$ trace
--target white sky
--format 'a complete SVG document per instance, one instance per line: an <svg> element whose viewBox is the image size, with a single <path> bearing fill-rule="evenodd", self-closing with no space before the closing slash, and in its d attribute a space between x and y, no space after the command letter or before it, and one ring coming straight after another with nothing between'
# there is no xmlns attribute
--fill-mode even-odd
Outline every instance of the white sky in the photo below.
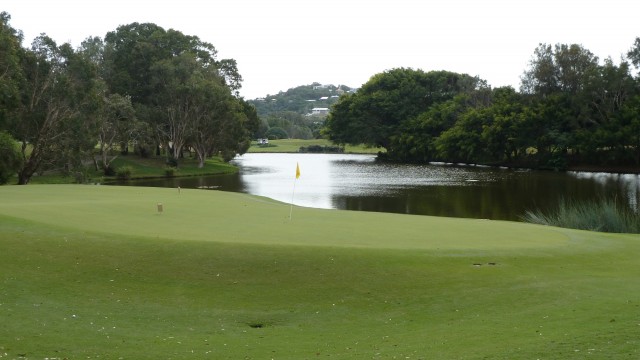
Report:
<svg viewBox="0 0 640 360"><path fill-rule="evenodd" d="M610 57L616 62L631 48L636 37L640 37L640 27L637 18L640 8L638 0L365 0L209 0L3 0L0 9L12 15L11 25L25 34L25 47L39 34L44 32L59 43L68 42L77 47L88 36L102 36L120 26L134 22L152 22L166 29L172 28L210 43L216 47L220 59L231 58L237 60L239 70L244 79L241 95L252 99L314 82L359 87L375 74L396 67L410 67L426 71L446 70L480 76L494 87L511 85L518 89L520 78L539 43L556 44L581 44L601 59Z"/></svg>

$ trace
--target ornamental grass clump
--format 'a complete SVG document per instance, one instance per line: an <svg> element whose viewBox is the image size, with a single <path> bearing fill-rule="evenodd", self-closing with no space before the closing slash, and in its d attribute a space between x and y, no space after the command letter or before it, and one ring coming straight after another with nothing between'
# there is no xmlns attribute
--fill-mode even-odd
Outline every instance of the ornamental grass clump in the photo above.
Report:
<svg viewBox="0 0 640 360"><path fill-rule="evenodd" d="M532 211L527 211L523 217L524 221L537 224L577 229L593 231L616 233L640 233L640 214L634 212L617 204L616 200L606 199L602 199L595 201L578 203L562 199L556 209L546 213L540 210Z"/></svg>

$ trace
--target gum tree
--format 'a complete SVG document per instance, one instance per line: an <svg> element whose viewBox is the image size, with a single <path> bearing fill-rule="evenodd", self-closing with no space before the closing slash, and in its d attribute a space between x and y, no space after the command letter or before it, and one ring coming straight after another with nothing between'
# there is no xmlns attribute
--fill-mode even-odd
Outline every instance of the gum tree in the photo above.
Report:
<svg viewBox="0 0 640 360"><path fill-rule="evenodd" d="M69 44L58 45L46 35L42 35L35 39L30 50L22 51L21 66L24 72L25 82L21 90L22 99L13 121L12 131L14 136L21 144L21 152L23 163L18 175L18 184L27 184L35 173L55 166L71 166L81 152L91 150L95 144L92 124L90 120L95 104L95 69L73 50Z"/></svg>

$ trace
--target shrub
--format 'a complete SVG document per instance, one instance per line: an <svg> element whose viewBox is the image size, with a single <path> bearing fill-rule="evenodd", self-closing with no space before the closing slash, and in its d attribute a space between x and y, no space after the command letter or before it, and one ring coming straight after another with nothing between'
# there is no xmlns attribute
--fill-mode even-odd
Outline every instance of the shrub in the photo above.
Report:
<svg viewBox="0 0 640 360"><path fill-rule="evenodd" d="M168 177L174 177L177 171L177 169L173 167L166 167L165 170L165 176Z"/></svg>
<svg viewBox="0 0 640 360"><path fill-rule="evenodd" d="M271 127L266 133L267 138L271 140L282 139L288 139L289 137L288 133L282 128L278 127Z"/></svg>
<svg viewBox="0 0 640 360"><path fill-rule="evenodd" d="M302 153L342 153L344 152L344 148L340 146L326 146L318 145L310 145L306 147L303 146L299 148L299 152Z"/></svg>
<svg viewBox="0 0 640 360"><path fill-rule="evenodd" d="M22 163L20 151L19 151L15 140L6 132L0 132L0 154L2 154L0 157L0 184L4 184L8 182L10 178L14 176L18 171Z"/></svg>
<svg viewBox="0 0 640 360"><path fill-rule="evenodd" d="M104 168L104 172L103 172L105 176L115 176L116 174L116 169L114 169L110 164L108 167Z"/></svg>
<svg viewBox="0 0 640 360"><path fill-rule="evenodd" d="M119 168L118 168L116 172L116 177L121 180L127 180L131 178L132 172L132 168L129 166L123 166Z"/></svg>
<svg viewBox="0 0 640 360"><path fill-rule="evenodd" d="M235 150L231 150L228 149L220 151L220 155L225 163L230 161L236 156L237 152Z"/></svg>
<svg viewBox="0 0 640 360"><path fill-rule="evenodd" d="M91 181L91 176L92 172L88 167L84 166L81 166L73 170L71 174L72 175L75 181L75 183L79 184L83 184L88 183Z"/></svg>
<svg viewBox="0 0 640 360"><path fill-rule="evenodd" d="M172 157L168 157L166 160L166 165L169 167L177 168L178 166L178 160Z"/></svg>
<svg viewBox="0 0 640 360"><path fill-rule="evenodd" d="M562 199L555 210L545 213L539 210L535 211L527 211L523 217L524 221L537 224L555 226L585 230L616 233L640 233L640 215L627 208L624 208L618 205L615 200L605 199L583 203L570 202Z"/></svg>

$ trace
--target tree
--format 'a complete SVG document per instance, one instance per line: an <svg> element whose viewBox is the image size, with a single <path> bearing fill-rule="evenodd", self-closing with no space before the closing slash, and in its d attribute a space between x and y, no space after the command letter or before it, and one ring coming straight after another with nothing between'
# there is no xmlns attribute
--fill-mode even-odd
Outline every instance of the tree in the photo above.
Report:
<svg viewBox="0 0 640 360"><path fill-rule="evenodd" d="M388 152L394 152L392 139L401 134L402 125L427 110L433 105L452 99L455 95L474 90L485 85L480 79L464 74L460 74L444 71L425 72L408 68L397 68L373 76L357 93L341 97L333 107L327 121L327 133L330 139L338 143L358 144L362 143L373 146L386 148Z"/></svg>
<svg viewBox="0 0 640 360"><path fill-rule="evenodd" d="M154 24L134 23L118 27L116 31L110 32L105 36L105 79L111 92L130 95L138 118L154 129L156 141L169 151L168 155L172 162L176 163L191 134L190 123L200 116L205 106L199 103L201 96L196 90L202 88L202 82L214 74L221 83L231 91L237 93L242 79L238 71L236 62L232 59L216 59L217 51L211 44L201 41L198 37L185 35L173 29L166 30Z"/></svg>
<svg viewBox="0 0 640 360"><path fill-rule="evenodd" d="M632 64L637 68L640 68L640 37L636 37L636 38L632 47L627 53L627 57L631 60Z"/></svg>
<svg viewBox="0 0 640 360"><path fill-rule="evenodd" d="M311 129L314 119L296 112L290 111L273 112L265 119L270 127L278 127L284 129L290 138L301 139L311 139L313 136Z"/></svg>
<svg viewBox="0 0 640 360"><path fill-rule="evenodd" d="M390 159L396 161L421 162L427 162L441 159L437 150L435 142L443 132L454 126L462 114L466 112L471 105L468 94L460 94L450 100L434 104L426 111L414 118L404 123L399 134L392 138L392 147L394 151L385 155Z"/></svg>
<svg viewBox="0 0 640 360"><path fill-rule="evenodd" d="M598 66L598 58L580 45L574 44L569 45L557 44L553 47L547 44L540 44L535 50L530 65L521 78L521 91L526 94L534 94L540 96L561 92L571 95L577 95L590 80Z"/></svg>
<svg viewBox="0 0 640 360"><path fill-rule="evenodd" d="M576 133L576 148L581 157L581 161L609 162L622 160L629 151L627 147L630 141L621 130L627 123L626 118L622 115L622 111L626 104L635 94L637 85L631 74L629 64L623 60L618 66L610 59L606 59L603 65L598 68L597 76L585 88L585 96L589 102L588 104L591 115L582 122Z"/></svg>
<svg viewBox="0 0 640 360"><path fill-rule="evenodd" d="M11 112L19 106L20 98L20 94L19 90L24 80L22 69L20 67L20 60L19 56L21 49L20 44L22 40L21 34L10 26L9 22L11 18L9 14L5 12L0 12L0 129L7 127L8 118Z"/></svg>
<svg viewBox="0 0 640 360"><path fill-rule="evenodd" d="M234 156L238 146L226 144L227 136L233 138L234 127L241 126L239 118L241 114L238 101L231 93L231 89L226 86L223 79L216 73L209 73L205 72L197 85L196 94L199 98L194 100L194 116L192 120L192 129L189 141L191 145L195 150L199 163L198 167L203 167L206 159L216 153L230 151Z"/></svg>
<svg viewBox="0 0 640 360"><path fill-rule="evenodd" d="M242 104L236 101L231 103L231 111L227 113L227 116L221 117L217 131L214 137L214 145L212 154L221 156L223 160L227 162L231 160L238 154L244 154L250 146L251 141L250 138L251 131L246 126L250 120L245 112L242 111Z"/></svg>
<svg viewBox="0 0 640 360"><path fill-rule="evenodd" d="M18 184L27 184L35 172L56 165L67 165L77 158L79 153L93 147L95 137L87 119L92 116L95 104L95 69L73 50L68 43L58 47L54 41L44 34L35 39L30 50L26 50L21 53L21 64L26 80L22 90L22 101L13 120L12 133L21 143L21 151L23 162L19 175Z"/></svg>
<svg viewBox="0 0 640 360"><path fill-rule="evenodd" d="M266 136L270 139L288 139L289 137L288 133L283 129L279 127L272 127L267 131Z"/></svg>
<svg viewBox="0 0 640 360"><path fill-rule="evenodd" d="M505 161L509 163L519 158L525 154L527 148L531 145L529 141L529 133L525 127L525 106L521 94L517 93L511 86L493 89L491 104L487 109L490 113L492 120L490 124L483 127L482 132L483 143L491 161L499 163Z"/></svg>
<svg viewBox="0 0 640 360"><path fill-rule="evenodd" d="M109 156L118 144L125 144L127 147L129 140L133 138L132 134L139 128L136 123L135 112L130 97L117 94L112 94L102 98L102 105L97 115L98 121L98 140L100 160L100 168L104 171L105 175L111 175L115 173L110 164L118 157L116 156ZM96 162L96 171L99 165Z"/></svg>
<svg viewBox="0 0 640 360"><path fill-rule="evenodd" d="M636 93L623 105L619 114L619 121L620 125L617 130L623 139L621 143L625 150L636 166L640 165L640 94Z"/></svg>
<svg viewBox="0 0 640 360"><path fill-rule="evenodd" d="M457 120L454 126L444 131L440 135L435 141L435 146L438 152L438 156L448 161L469 163L482 162L487 160L488 154L486 147L481 136L484 128L491 125L492 121L492 117L488 108L470 108Z"/></svg>
<svg viewBox="0 0 640 360"><path fill-rule="evenodd" d="M568 154L579 150L578 135L585 124L593 123L595 115L591 106L594 97L588 90L598 78L599 74L598 58L582 46L575 44L570 45L558 44L554 46L542 44L535 50L534 56L530 63L530 68L523 74L521 91L526 94L531 102L530 108L532 117L527 120L536 123L536 134L530 134L535 139L538 160L540 165L558 169L566 167Z"/></svg>
<svg viewBox="0 0 640 360"><path fill-rule="evenodd" d="M169 157L176 163L181 156L183 148L191 134L191 124L204 114L204 106L201 96L203 74L199 65L192 54L186 53L176 57L159 61L152 66L153 84L156 90L154 97L154 102L162 115L161 120L157 125L157 130L164 142L165 147L170 151Z"/></svg>

